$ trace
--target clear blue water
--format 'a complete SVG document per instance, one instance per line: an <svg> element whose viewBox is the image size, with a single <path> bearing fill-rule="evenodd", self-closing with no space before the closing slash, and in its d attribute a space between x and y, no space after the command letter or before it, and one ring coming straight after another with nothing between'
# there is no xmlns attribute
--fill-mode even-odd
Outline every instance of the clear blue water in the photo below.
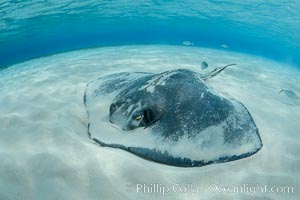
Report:
<svg viewBox="0 0 300 200"><path fill-rule="evenodd" d="M19 0L1 1L0 3L0 68L6 67L12 64L33 58L66 51L84 48L103 46L133 44L163 44L182 45L182 41L186 40L191 41L197 46L216 48L221 48L221 44L226 44L230 50L250 53L267 57L300 66L300 0L276 0L272 1L260 0L204 0L200 1L190 0L178 0L172 1L164 0L89 0L85 1L65 0L29 0L23 1Z"/></svg>

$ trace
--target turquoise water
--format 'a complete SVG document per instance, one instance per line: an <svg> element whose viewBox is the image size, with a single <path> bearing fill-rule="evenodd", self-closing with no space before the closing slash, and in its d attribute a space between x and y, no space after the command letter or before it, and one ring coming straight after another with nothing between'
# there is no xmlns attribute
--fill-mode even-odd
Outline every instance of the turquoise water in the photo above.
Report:
<svg viewBox="0 0 300 200"><path fill-rule="evenodd" d="M299 199L300 177L300 75L300 0L185 0L166 1L152 0L89 0L85 1L63 0L17 0L6 1L0 0L0 184L0 200L18 199L31 200L62 199L66 200L133 199L192 199ZM149 161L119 149L100 147L88 137L90 119L83 101L87 84L106 74L122 72L148 72L156 74L175 69L187 69L203 74L231 63L237 64L227 68L215 77L207 81L207 85L225 97L235 99L243 103L253 118L263 142L263 148L256 154L250 157L232 162L193 168L174 167ZM103 102L101 98L95 104L96 127L95 138L104 139L151 148L154 142L143 136L148 129L142 129L126 134L109 124L109 113L110 101ZM199 152L196 146L184 141L178 146L166 143L162 146L176 155L190 156L194 158L207 157L219 153L218 148ZM185 192L171 191L166 194L136 192L137 185L158 183L171 188L178 184L182 185L191 184L200 189L196 192L190 191ZM269 190L275 186L279 188L293 188L292 192L276 192ZM247 190L233 193L226 189L238 188L247 186ZM247 191L259 187L265 187L266 191ZM207 69L200 69L203 61L208 63ZM222 141L222 137L216 137L215 142Z"/></svg>
<svg viewBox="0 0 300 200"><path fill-rule="evenodd" d="M132 44L161 44L182 45L182 41L192 41L196 47L222 48L225 44L231 50L259 55L295 65L300 66L300 0L281 0L269 1L259 0L255 1L247 0L205 0L201 1L187 0L164 1L156 0L141 0L137 1L129 0L100 1L96 0L79 1L69 0L60 1L56 0L33 0L17 1L0 1L0 68L33 58L76 49L104 46Z"/></svg>

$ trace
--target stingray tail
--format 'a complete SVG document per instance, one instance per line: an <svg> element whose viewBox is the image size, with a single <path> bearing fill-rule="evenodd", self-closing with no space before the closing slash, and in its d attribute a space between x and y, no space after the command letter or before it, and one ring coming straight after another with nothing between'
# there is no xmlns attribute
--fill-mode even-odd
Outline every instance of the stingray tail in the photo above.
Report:
<svg viewBox="0 0 300 200"><path fill-rule="evenodd" d="M230 66L236 65L236 63L231 63L233 64L230 64L220 67L215 68L214 70L208 73L203 75L202 79L205 80L215 77L217 75L225 69Z"/></svg>

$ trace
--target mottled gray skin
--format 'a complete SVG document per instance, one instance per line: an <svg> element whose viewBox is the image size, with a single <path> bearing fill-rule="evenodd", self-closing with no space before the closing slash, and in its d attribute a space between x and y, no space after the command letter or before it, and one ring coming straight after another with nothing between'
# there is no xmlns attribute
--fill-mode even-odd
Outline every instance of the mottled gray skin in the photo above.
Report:
<svg viewBox="0 0 300 200"><path fill-rule="evenodd" d="M140 146L127 146L121 142L119 143L106 143L100 136L94 137L90 130L91 121L89 122L88 129L89 137L102 146L122 149L149 160L174 166L189 167L202 166L211 164L231 161L247 157L253 155L263 146L256 126L249 112L243 104L233 99L226 98L219 94L213 89L206 85L205 80L212 78L229 66L236 65L232 64L215 69L207 74L201 74L188 70L181 69L164 72L160 74L144 73L121 73L104 76L96 80L89 83L83 100L89 115L89 100L96 99L100 101L107 96L113 97L109 110L109 122L123 130L125 134L130 134L131 130L142 128L148 129L150 134L161 139L162 143L156 145L164 146L164 140L168 141L180 142L183 136L191 141L199 141L196 137L204 138L198 149L194 152L200 151L203 146L215 147L217 149L223 145L233 150L247 144L253 145L253 148L243 153L229 153L212 160L194 160L188 157L177 157L166 151L160 151L160 146L151 149ZM216 138L211 137L214 133L213 126L218 128ZM218 138L218 137L222 138L223 144L217 143L213 140ZM96 119L91 123L98 123ZM205 139L207 136L213 139Z"/></svg>
<svg viewBox="0 0 300 200"><path fill-rule="evenodd" d="M238 123L238 115L231 101L213 92L204 82L197 73L187 70L176 70L176 73L172 75L165 81L164 85L155 85L154 89L150 92L143 88L148 85L150 80L157 79L156 83L163 77L175 72L170 71L157 75L149 75L132 82L129 86L120 92L116 97L110 107L110 122L115 124L126 131L135 129L140 127L151 128L154 134L160 134L162 137L176 141L183 135L193 137L209 127L218 125L229 120L227 118L231 115L230 119ZM225 141L235 142L240 140L248 129L255 128L255 125L250 115L249 120L247 124L243 123L238 127L234 127L232 122L223 125ZM134 118L138 115L141 115L141 119L137 120Z"/></svg>

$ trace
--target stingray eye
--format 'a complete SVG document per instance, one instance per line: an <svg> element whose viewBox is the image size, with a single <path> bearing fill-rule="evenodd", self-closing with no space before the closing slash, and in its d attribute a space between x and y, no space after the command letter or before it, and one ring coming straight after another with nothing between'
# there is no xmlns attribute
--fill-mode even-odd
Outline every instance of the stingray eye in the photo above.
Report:
<svg viewBox="0 0 300 200"><path fill-rule="evenodd" d="M138 121L142 119L142 115L140 114L138 114L134 116L134 119Z"/></svg>
<svg viewBox="0 0 300 200"><path fill-rule="evenodd" d="M112 105L111 103L110 110L109 108L110 114L111 114L115 112L117 108L117 106L114 102Z"/></svg>

